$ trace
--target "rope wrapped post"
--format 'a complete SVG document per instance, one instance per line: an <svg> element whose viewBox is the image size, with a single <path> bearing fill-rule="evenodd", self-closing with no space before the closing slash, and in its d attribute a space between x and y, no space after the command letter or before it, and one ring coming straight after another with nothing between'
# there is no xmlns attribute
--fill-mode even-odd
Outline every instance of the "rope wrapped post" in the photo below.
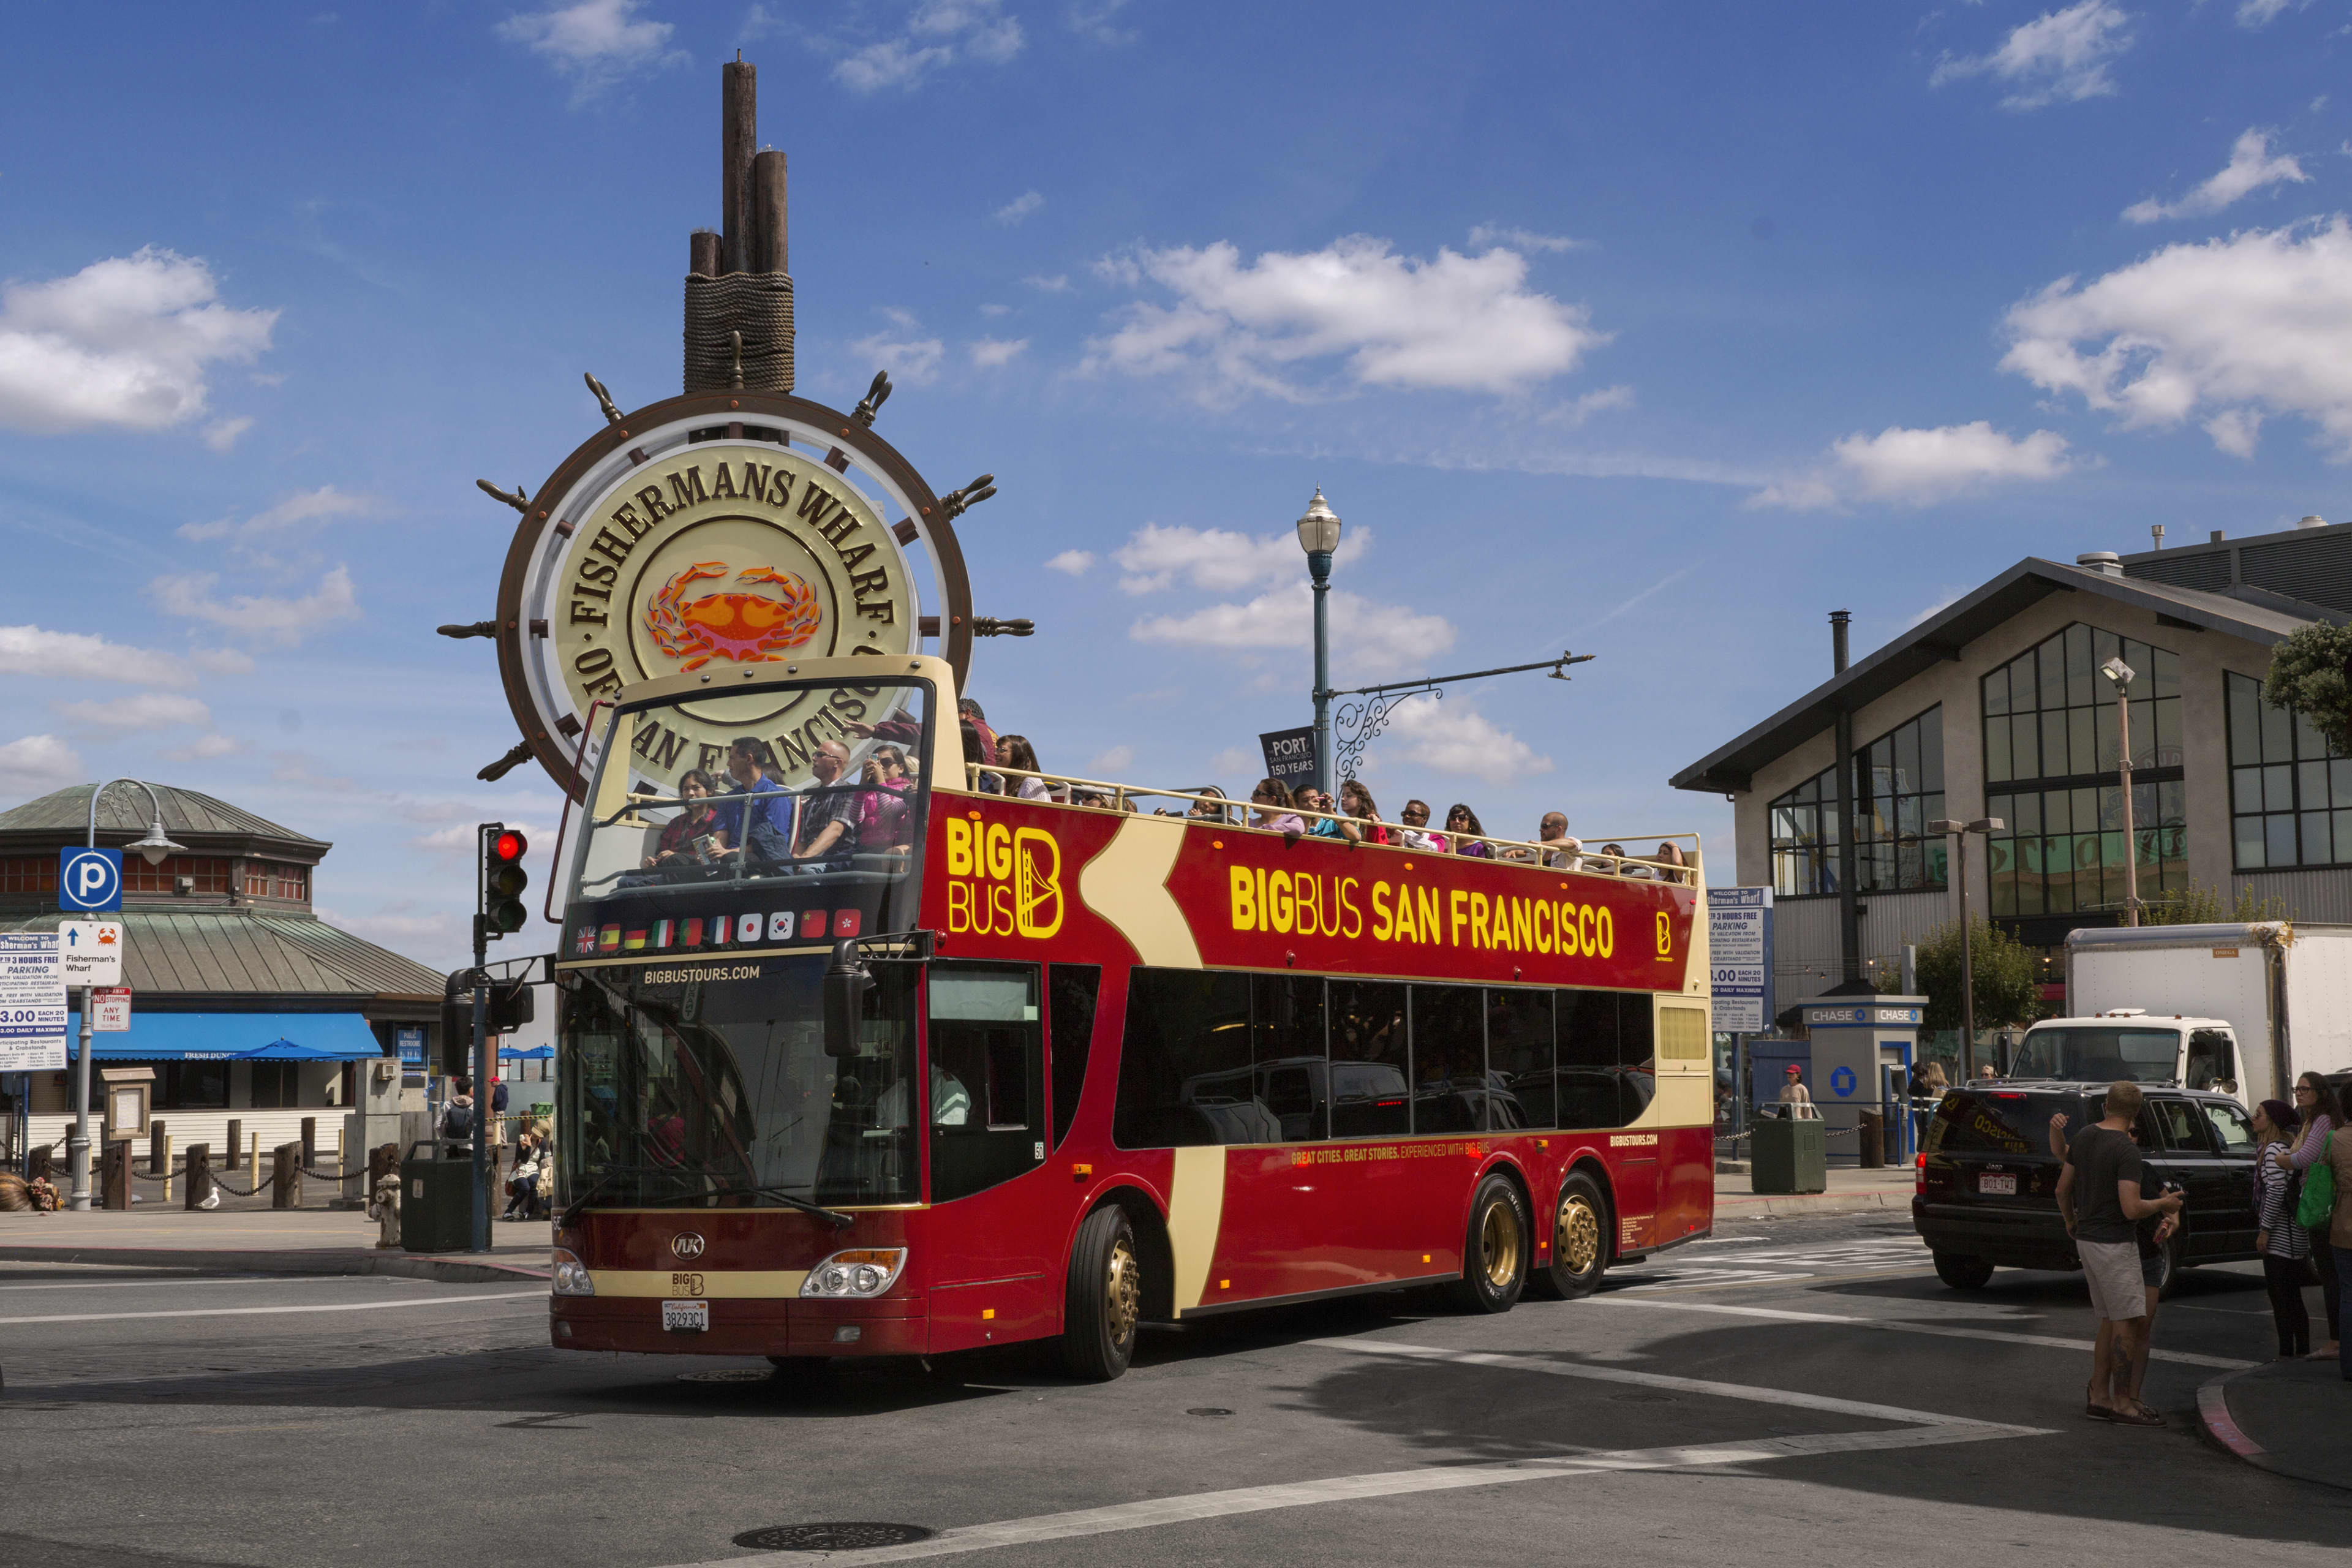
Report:
<svg viewBox="0 0 2352 1568"><path fill-rule="evenodd" d="M271 1180L272 1207L278 1209L298 1208L300 1205L300 1168L298 1163L300 1148L299 1143L289 1142L274 1148Z"/></svg>
<svg viewBox="0 0 2352 1568"><path fill-rule="evenodd" d="M192 1213L202 1209L213 1194L213 1183L210 1167L208 1144L199 1143L191 1146L187 1152L184 1188L184 1207Z"/></svg>
<svg viewBox="0 0 2352 1568"><path fill-rule="evenodd" d="M232 1119L227 1121L226 1136L226 1170L235 1172L238 1170L240 1154L243 1145L241 1120Z"/></svg>
<svg viewBox="0 0 2352 1568"><path fill-rule="evenodd" d="M127 1139L116 1139L107 1143L103 1164L102 1205L105 1209L127 1212L131 1208L133 1158L131 1142Z"/></svg>
<svg viewBox="0 0 2352 1568"><path fill-rule="evenodd" d="M160 1120L151 1121L149 1160L149 1174L169 1173L170 1169L169 1142L165 1122Z"/></svg>

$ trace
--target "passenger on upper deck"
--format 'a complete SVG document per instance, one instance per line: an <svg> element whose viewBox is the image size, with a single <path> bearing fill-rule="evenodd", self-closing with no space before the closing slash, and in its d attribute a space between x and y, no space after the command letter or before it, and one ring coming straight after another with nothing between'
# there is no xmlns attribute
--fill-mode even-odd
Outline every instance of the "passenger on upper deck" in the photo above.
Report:
<svg viewBox="0 0 2352 1568"><path fill-rule="evenodd" d="M792 861L796 802L781 783L766 743L756 736L743 736L731 742L727 763L731 795L760 795L762 798L738 802L724 812L727 847L720 849L722 854L744 853L754 866L781 867Z"/></svg>
<svg viewBox="0 0 2352 1568"><path fill-rule="evenodd" d="M968 718L960 724L962 755L968 769L983 769L991 759L977 726ZM966 776L973 779L975 787L979 792L1000 795L1003 793L1002 776L990 772L982 771L974 774L968 772Z"/></svg>
<svg viewBox="0 0 2352 1568"><path fill-rule="evenodd" d="M1251 798L1257 807L1251 816L1250 826L1281 832L1292 837L1302 836L1306 830L1305 822L1290 809L1292 803L1288 789L1279 781L1269 777L1262 779L1254 790Z"/></svg>
<svg viewBox="0 0 2352 1568"><path fill-rule="evenodd" d="M1444 836L1426 831L1432 809L1425 802L1416 798L1408 801L1400 817L1402 825L1395 837L1402 847L1429 853L1446 853L1448 847Z"/></svg>
<svg viewBox="0 0 2352 1568"><path fill-rule="evenodd" d="M911 843L912 830L908 800L913 785L907 774L907 756L897 745L877 746L866 763L862 777L866 788L858 795L858 842L869 847L904 847Z"/></svg>
<svg viewBox="0 0 2352 1568"><path fill-rule="evenodd" d="M958 711L961 721L972 726L979 735L982 753L981 760L983 763L993 764L1003 761L997 749L998 737L986 721L980 704L969 696L958 700Z"/></svg>
<svg viewBox="0 0 2352 1568"><path fill-rule="evenodd" d="M1662 867L1683 868L1687 866L1687 861L1682 850L1672 843L1661 842L1654 858ZM1649 874L1662 880L1679 883L1689 880L1686 871L1654 869Z"/></svg>
<svg viewBox="0 0 2352 1568"><path fill-rule="evenodd" d="M729 832L712 798L718 791L709 774L699 769L691 769L681 776L677 793L684 803L676 817L662 829L655 853L643 858L644 868L682 869L724 854Z"/></svg>
<svg viewBox="0 0 2352 1568"><path fill-rule="evenodd" d="M1449 807L1446 821L1447 835L1454 839L1453 853L1472 858L1493 858L1495 853L1490 846L1483 842L1484 829L1475 813L1466 804L1457 803Z"/></svg>
<svg viewBox="0 0 2352 1568"><path fill-rule="evenodd" d="M1294 805L1301 810L1331 813L1334 808L1331 797L1313 785L1305 785L1294 793ZM1307 836L1337 838L1343 837L1341 825L1330 815L1318 817L1307 826Z"/></svg>
<svg viewBox="0 0 2352 1568"><path fill-rule="evenodd" d="M1389 829L1381 822L1377 806L1367 787L1359 781L1351 778L1342 783L1339 793L1340 804L1349 819L1339 824L1342 836L1350 842L1386 845L1391 842Z"/></svg>
<svg viewBox="0 0 2352 1568"><path fill-rule="evenodd" d="M839 740L822 742L811 760L816 781L807 794L809 804L793 855L796 869L805 876L848 869L851 855L859 845L860 790L838 785L849 762L847 749Z"/></svg>
<svg viewBox="0 0 2352 1568"><path fill-rule="evenodd" d="M1559 847L1541 850L1528 848L1510 848L1501 852L1499 858L1528 864L1539 863L1548 868L1572 869L1579 864L1575 852L1581 849L1580 842L1567 834L1568 822L1564 814L1555 811L1547 813L1540 820L1538 837L1543 845Z"/></svg>
<svg viewBox="0 0 2352 1568"><path fill-rule="evenodd" d="M1000 765L1027 773L1035 773L1041 770L1034 747L1025 736L1008 733L997 737L995 760ZM1021 800L1051 801L1055 798L1055 793L1042 778L1025 777L1019 780L1016 794Z"/></svg>
<svg viewBox="0 0 2352 1568"><path fill-rule="evenodd" d="M1190 818L1213 821L1223 825L1236 825L1234 807L1218 804L1227 799L1221 788L1213 784L1186 793L1209 798L1195 800L1187 815Z"/></svg>
<svg viewBox="0 0 2352 1568"><path fill-rule="evenodd" d="M1640 868L1624 864L1613 858L1609 864L1591 868L1604 874L1628 876L1638 876L1643 874ZM1605 857L1621 858L1626 854L1622 844L1609 843L1603 845L1601 852Z"/></svg>

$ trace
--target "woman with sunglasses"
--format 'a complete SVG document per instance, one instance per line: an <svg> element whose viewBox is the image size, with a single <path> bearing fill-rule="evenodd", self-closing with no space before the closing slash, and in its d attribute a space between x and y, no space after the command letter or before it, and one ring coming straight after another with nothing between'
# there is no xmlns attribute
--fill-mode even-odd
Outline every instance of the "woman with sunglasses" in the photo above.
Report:
<svg viewBox="0 0 2352 1568"><path fill-rule="evenodd" d="M1493 858L1492 847L1483 841L1484 830L1475 813L1466 804L1456 803L1449 807L1446 821L1446 834L1454 839L1454 854L1471 858Z"/></svg>
<svg viewBox="0 0 2352 1568"><path fill-rule="evenodd" d="M912 840L908 797L912 790L904 751L895 743L877 746L862 768L861 782L867 787L858 795L858 842L862 845L906 847Z"/></svg>
<svg viewBox="0 0 2352 1568"><path fill-rule="evenodd" d="M2344 1111L2331 1085L2319 1073L2307 1071L2299 1076L2294 1086L2293 1109L2302 1117L2303 1131L2291 1151L2283 1143L2271 1149L2269 1159L2292 1172L2306 1171L2326 1156L2331 1133L2344 1126ZM2326 1322L2312 1357L2317 1359L2339 1354L2338 1331L2342 1321L2343 1270L2334 1268L2328 1225L2325 1222L2308 1231L2314 1262L2321 1279ZM2340 1212L2347 1196L2339 1192L2336 1204Z"/></svg>
<svg viewBox="0 0 2352 1568"><path fill-rule="evenodd" d="M1254 807L1249 826L1280 832L1291 837L1304 836L1306 824L1292 809L1293 804L1289 791L1280 781L1269 777L1262 779L1253 791L1251 797Z"/></svg>

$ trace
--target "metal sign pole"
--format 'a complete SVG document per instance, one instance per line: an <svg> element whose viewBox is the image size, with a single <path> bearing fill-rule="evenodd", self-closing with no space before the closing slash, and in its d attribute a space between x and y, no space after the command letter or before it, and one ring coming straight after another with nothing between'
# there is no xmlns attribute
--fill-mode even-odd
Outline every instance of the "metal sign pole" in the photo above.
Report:
<svg viewBox="0 0 2352 1568"><path fill-rule="evenodd" d="M81 1008L74 1076L75 1120L68 1146L70 1184L69 1209L87 1212L91 1206L89 1114L92 1029L90 986L81 987Z"/></svg>
<svg viewBox="0 0 2352 1568"><path fill-rule="evenodd" d="M487 1111L490 1100L488 1018L488 989L485 916L475 916L473 1026L475 1100L473 1122L471 1240L470 1250L483 1253L489 1249L489 1191L488 1163L490 1130Z"/></svg>

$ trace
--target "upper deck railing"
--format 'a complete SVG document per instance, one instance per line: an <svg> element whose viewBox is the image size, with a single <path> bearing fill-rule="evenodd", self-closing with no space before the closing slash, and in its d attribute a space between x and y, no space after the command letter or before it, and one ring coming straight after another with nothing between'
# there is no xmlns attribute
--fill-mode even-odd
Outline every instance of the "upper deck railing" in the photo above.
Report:
<svg viewBox="0 0 2352 1568"><path fill-rule="evenodd" d="M1570 846L1426 829L1403 829L1400 825L1286 805L1281 812L1308 823L1328 822L1340 826L1339 835L1309 835L1362 847L1410 853L1461 853L1462 844L1486 845L1495 862L1650 879L1696 887L1705 885L1698 835L1691 832L1609 836L1604 844L1626 840L1675 845L1685 858L1683 865L1657 858L1596 851L1579 843ZM1146 786L1024 771L1002 765L965 763L964 787L972 794L995 794L978 787L982 774L1007 781L1002 798L1017 798L1018 780L1035 779L1060 795L1034 803L1136 815L1139 801L1178 801L1186 803L1183 809L1154 808L1153 814L1186 820L1213 822L1224 828L1282 837L1281 831L1250 823L1251 804L1215 793ZM1410 830L1447 844L1444 850L1417 849L1393 842L1384 845L1345 837L1347 828L1360 830L1376 825L1393 836Z"/></svg>

